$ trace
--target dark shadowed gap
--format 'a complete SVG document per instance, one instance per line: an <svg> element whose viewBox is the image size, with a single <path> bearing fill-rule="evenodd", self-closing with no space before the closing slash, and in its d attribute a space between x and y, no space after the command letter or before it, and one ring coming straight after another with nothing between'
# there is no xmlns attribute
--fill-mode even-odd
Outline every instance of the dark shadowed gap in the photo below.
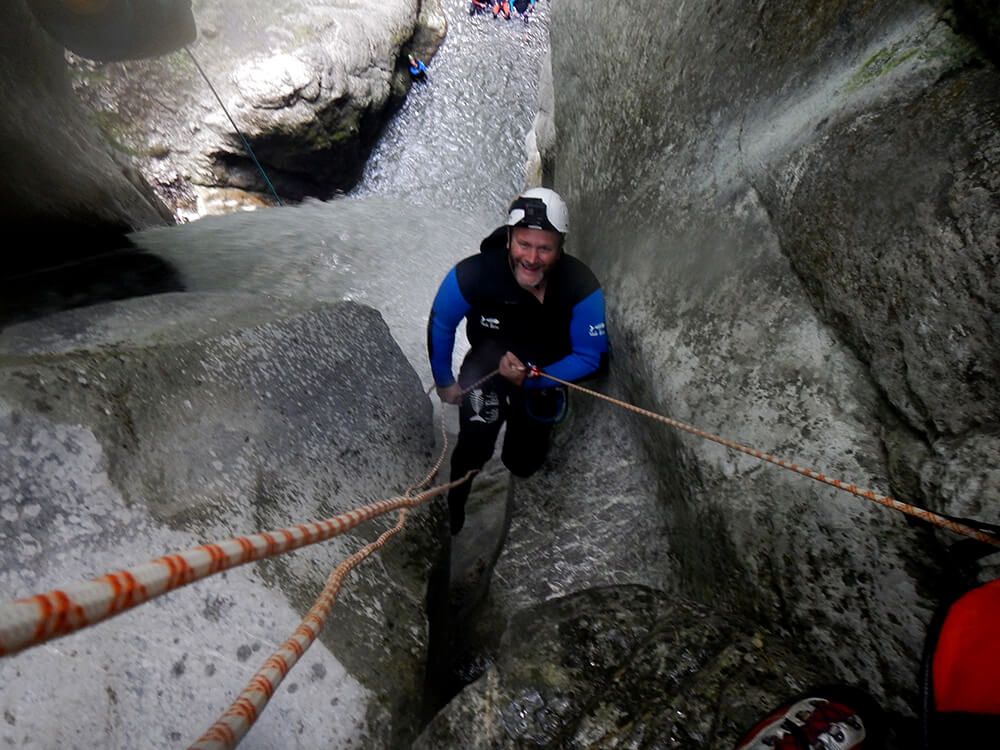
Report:
<svg viewBox="0 0 1000 750"><path fill-rule="evenodd" d="M441 552L428 581L427 604L429 637L423 711L424 719L427 723L460 692L481 677L495 661L506 620L488 595L494 569L507 540L512 520L514 487L512 478L493 461L498 476L492 482L486 475L473 502L466 526L458 537L452 537L446 521L438 531Z"/></svg>
<svg viewBox="0 0 1000 750"><path fill-rule="evenodd" d="M32 232L24 228L15 235L22 238L23 248L9 253L8 261L0 274L0 328L66 310L117 300L168 292L184 291L179 272L165 260L141 251L132 244L123 230L82 227L68 224L39 231L37 227Z"/></svg>

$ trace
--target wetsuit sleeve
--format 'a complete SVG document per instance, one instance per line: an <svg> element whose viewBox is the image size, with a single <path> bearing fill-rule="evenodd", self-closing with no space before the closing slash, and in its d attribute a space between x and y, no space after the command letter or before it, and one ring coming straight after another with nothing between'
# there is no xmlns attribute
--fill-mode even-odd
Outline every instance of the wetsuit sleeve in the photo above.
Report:
<svg viewBox="0 0 1000 750"><path fill-rule="evenodd" d="M574 381L581 379L597 371L608 351L608 344L605 321L605 303L602 290L598 288L573 307L570 323L570 337L572 352L564 358L546 366L544 370L563 380ZM539 388L552 387L554 382L543 377L527 378L524 382L525 388Z"/></svg>
<svg viewBox="0 0 1000 750"><path fill-rule="evenodd" d="M452 369L452 358L457 327L471 307L462 294L458 283L456 270L454 267L441 283L433 303L428 324L428 351L431 368L435 384L440 387L446 387L456 382Z"/></svg>

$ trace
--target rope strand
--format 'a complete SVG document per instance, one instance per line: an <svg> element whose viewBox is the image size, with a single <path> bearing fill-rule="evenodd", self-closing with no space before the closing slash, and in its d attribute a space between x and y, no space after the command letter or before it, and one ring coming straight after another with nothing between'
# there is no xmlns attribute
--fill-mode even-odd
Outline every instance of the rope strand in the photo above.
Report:
<svg viewBox="0 0 1000 750"><path fill-rule="evenodd" d="M110 573L95 579L0 605L0 656L6 656L97 623L182 586L246 563L282 554L338 536L370 519L398 509L415 507L461 483L465 478L428 489L416 495L381 500L324 520L198 546L187 551L168 555L129 569Z"/></svg>
<svg viewBox="0 0 1000 750"><path fill-rule="evenodd" d="M351 570L380 548L404 527L408 509L400 510L396 525L339 564L330 575L319 597L293 633L264 663L247 684L237 699L197 741L188 750L229 750L237 745L248 732L266 707L283 680L319 635L334 604L344 579Z"/></svg>
<svg viewBox="0 0 1000 750"><path fill-rule="evenodd" d="M405 507L400 512L396 525L337 566L328 578L322 591L297 629L264 663L234 702L188 750L229 750L237 745L252 727L285 677L322 631L344 578L357 565L381 547L404 527L408 511ZM442 448L436 461L424 479L406 490L403 496L410 497L414 491L430 483L442 464L448 448L447 432L444 415L441 415ZM459 483L470 480L476 471L469 471Z"/></svg>
<svg viewBox="0 0 1000 750"><path fill-rule="evenodd" d="M279 206L285 205L276 191L264 168L257 158L248 140L244 135L229 112L208 76L189 47L183 47L207 84L241 140L247 152L262 176L266 184Z"/></svg>
<svg viewBox="0 0 1000 750"><path fill-rule="evenodd" d="M731 449L770 463L857 496L920 519L931 524L987 544L1000 547L1000 537L978 529L949 517L900 501L888 496L827 476L822 473L775 456L710 433L693 426L636 406L543 372L537 368L532 368L531 375L543 377L565 386L688 433L719 444Z"/></svg>

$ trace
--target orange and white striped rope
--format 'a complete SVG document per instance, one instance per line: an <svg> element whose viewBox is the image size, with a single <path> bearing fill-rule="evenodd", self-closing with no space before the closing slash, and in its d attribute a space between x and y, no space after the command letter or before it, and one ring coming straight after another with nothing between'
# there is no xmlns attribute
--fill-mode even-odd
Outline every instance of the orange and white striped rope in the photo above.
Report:
<svg viewBox="0 0 1000 750"><path fill-rule="evenodd" d="M384 499L327 519L202 545L183 552L166 555L135 567L110 573L95 579L29 597L0 604L0 658L99 622L182 586L243 564L282 554L338 536L366 521L392 511L417 506L461 483L463 479L428 489L416 495Z"/></svg>
<svg viewBox="0 0 1000 750"><path fill-rule="evenodd" d="M351 570L371 554L379 549L393 536L403 529L408 511L405 507L400 511L396 525L382 534L378 538L350 556L336 567L329 577L320 595L294 632L265 662L248 683L238 698L206 732L191 746L188 750L229 750L237 745L251 728L283 680L320 633L333 606L344 579Z"/></svg>
<svg viewBox="0 0 1000 750"><path fill-rule="evenodd" d="M404 528L407 511L402 509L395 526L337 566L331 574L319 596L292 636L268 658L232 704L189 750L232 750L249 731L266 707L277 688L322 630L344 579L350 570L385 544L388 539ZM439 456L423 480L407 489L403 494L408 497L416 490L429 484L440 469L448 448L447 427L442 413L441 421L442 446ZM478 472L470 470L457 484L467 481Z"/></svg>
<svg viewBox="0 0 1000 750"><path fill-rule="evenodd" d="M822 473L775 456L710 433L688 424L639 407L546 373L536 367L529 367L529 375L533 377L543 377L567 387L610 403L624 409L660 422L674 428L770 463L857 496L915 517L939 527L984 543L1000 547L1000 537L925 509L905 503L888 496L828 476Z"/></svg>

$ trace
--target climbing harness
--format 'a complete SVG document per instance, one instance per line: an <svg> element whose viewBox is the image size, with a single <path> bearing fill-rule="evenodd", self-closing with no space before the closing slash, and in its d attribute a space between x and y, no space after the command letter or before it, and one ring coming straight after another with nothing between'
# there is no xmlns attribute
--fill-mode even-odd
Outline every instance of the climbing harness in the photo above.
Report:
<svg viewBox="0 0 1000 750"><path fill-rule="evenodd" d="M524 394L524 401L525 411L530 418L536 422L547 424L558 424L565 420L568 412L568 396L565 388L527 389Z"/></svg>
<svg viewBox="0 0 1000 750"><path fill-rule="evenodd" d="M546 373L535 366L531 366L528 374L532 377L543 377L565 386L675 428L770 463L857 496L915 517L931 524L990 545L1000 547L1000 535L989 532L990 524L981 524L984 529L974 528L978 523L932 512L875 492L828 476L822 473L702 430L693 426L625 402Z"/></svg>

